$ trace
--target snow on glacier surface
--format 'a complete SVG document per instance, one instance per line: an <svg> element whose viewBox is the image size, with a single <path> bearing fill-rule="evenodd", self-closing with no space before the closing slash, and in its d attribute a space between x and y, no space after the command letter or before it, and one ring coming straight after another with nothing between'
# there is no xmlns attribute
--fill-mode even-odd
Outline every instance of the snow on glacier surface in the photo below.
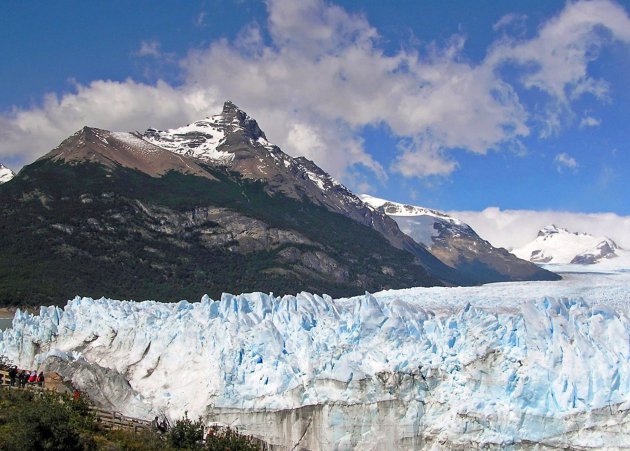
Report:
<svg viewBox="0 0 630 451"><path fill-rule="evenodd" d="M393 391L376 382L392 374L409 374L433 387L429 392L412 389L398 395L404 402L423 401L427 416L433 404L433 424L452 424L459 415L503 415L510 420L501 429L507 438L525 434L536 440L537 429L520 423L515 415L560 416L630 402L630 283L630 272L613 272L605 274L568 274L559 282L500 283L477 287L404 289L339 299L305 293L280 297L258 293L235 296L224 294L218 302L205 297L200 302L171 304L79 298L69 301L65 308L43 307L38 316L17 312L12 328L0 334L0 351L24 367L38 365L50 354L70 360L82 359L123 373L143 402L177 417L187 410L191 416L203 415L209 406L248 409L287 409L330 402L367 403L391 399Z"/></svg>

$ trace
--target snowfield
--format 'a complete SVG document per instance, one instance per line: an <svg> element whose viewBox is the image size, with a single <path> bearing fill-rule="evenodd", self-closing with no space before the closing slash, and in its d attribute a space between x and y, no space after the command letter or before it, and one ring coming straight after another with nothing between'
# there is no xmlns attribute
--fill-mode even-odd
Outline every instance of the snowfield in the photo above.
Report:
<svg viewBox="0 0 630 451"><path fill-rule="evenodd" d="M156 414L202 416L206 421L232 424L281 448L330 449L401 449L493 447L525 448L537 444L553 447L630 447L630 271L612 271L605 273L570 273L560 282L504 283L462 288L421 288L386 291L341 300L307 293L281 297L257 293L172 304L79 298L69 301L65 308L44 307L38 316L17 312L12 328L0 334L0 351L23 367L45 366L64 375L102 404L116 408L126 414L150 418Z"/></svg>
<svg viewBox="0 0 630 451"><path fill-rule="evenodd" d="M594 236L587 233L574 233L554 225L549 225L540 230L535 240L524 246L512 251L517 257L542 264L559 265L596 265L606 269L616 268L630 268L630 253L623 249L619 248L613 240L604 236Z"/></svg>

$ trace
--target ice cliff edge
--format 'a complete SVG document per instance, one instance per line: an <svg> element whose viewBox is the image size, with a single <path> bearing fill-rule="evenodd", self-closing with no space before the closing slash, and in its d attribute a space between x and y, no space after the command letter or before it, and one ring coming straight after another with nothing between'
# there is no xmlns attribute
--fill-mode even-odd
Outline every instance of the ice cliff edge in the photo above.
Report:
<svg viewBox="0 0 630 451"><path fill-rule="evenodd" d="M140 404L177 416L186 411L213 421L237 421L244 430L283 447L300 444L315 449L349 446L423 446L430 443L503 445L530 442L554 445L586 446L604 438L612 424L616 425L613 440L630 440L630 428L624 420L630 406L630 322L626 313L600 302L611 293L607 292L590 304L577 297L532 295L530 299L493 309L482 308L481 299L513 287L480 287L456 289L435 288L392 291L346 299L334 299L305 293L280 298L265 294L225 295L217 302L206 297L199 303L164 304L150 301L138 303L105 299L75 298L65 308L43 307L39 316L18 313L11 328L0 335L0 351L25 367L62 359L70 377L83 384L90 365L117 373L126 379L135 398L121 397L120 411L141 414ZM431 302L445 296L456 301L447 309L429 309ZM282 423L293 416L310 417L309 426L298 421L287 429ZM73 373L73 364L82 367Z"/></svg>

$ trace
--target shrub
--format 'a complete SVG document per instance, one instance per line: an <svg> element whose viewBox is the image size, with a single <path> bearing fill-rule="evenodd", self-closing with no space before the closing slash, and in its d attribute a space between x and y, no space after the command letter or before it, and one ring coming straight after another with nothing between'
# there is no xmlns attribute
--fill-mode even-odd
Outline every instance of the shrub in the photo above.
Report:
<svg viewBox="0 0 630 451"><path fill-rule="evenodd" d="M4 389L0 392L0 449L15 450L30 450L34 449L51 450L81 450L90 448L93 441L92 436L95 429L94 417L90 413L85 401L74 402L68 397L48 392L33 392Z"/></svg>
<svg viewBox="0 0 630 451"><path fill-rule="evenodd" d="M206 438L206 449L214 451L256 451L262 449L254 441L251 437L244 436L239 434L234 430L228 427L216 427L211 428Z"/></svg>
<svg viewBox="0 0 630 451"><path fill-rule="evenodd" d="M175 425L169 430L167 437L170 445L177 449L199 450L203 448L204 425L201 419L194 421L187 417L187 413L186 411L183 418L176 421Z"/></svg>

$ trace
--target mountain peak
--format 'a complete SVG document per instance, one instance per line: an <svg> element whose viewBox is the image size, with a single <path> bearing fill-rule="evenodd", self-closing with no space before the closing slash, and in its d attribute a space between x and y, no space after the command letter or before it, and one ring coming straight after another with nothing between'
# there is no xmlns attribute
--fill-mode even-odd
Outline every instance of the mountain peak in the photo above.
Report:
<svg viewBox="0 0 630 451"><path fill-rule="evenodd" d="M423 245L436 257L451 268L455 268L475 283L483 283L513 280L554 280L557 276L542 270L531 263L520 260L503 249L494 248L489 242L484 240L467 224L442 212L418 206L394 202L364 194L358 197L376 211L392 217L404 233Z"/></svg>
<svg viewBox="0 0 630 451"><path fill-rule="evenodd" d="M229 165L234 159L234 153L229 151L227 144L231 144L244 140L266 146L270 146L263 131L259 127L257 122L244 111L228 100L224 104L220 114L208 117L177 128L162 130L150 128L143 134L143 138L155 145L167 150L183 155L200 159L214 164Z"/></svg>
<svg viewBox="0 0 630 451"><path fill-rule="evenodd" d="M224 115L239 111L245 113L238 106L231 101L227 99L224 103L222 113Z"/></svg>
<svg viewBox="0 0 630 451"><path fill-rule="evenodd" d="M514 250L513 253L521 258L537 263L560 264L591 264L598 263L604 260L617 257L619 248L613 240L604 236L597 237L586 233L575 233L552 224L543 228L539 231L536 239L523 247Z"/></svg>
<svg viewBox="0 0 630 451"><path fill-rule="evenodd" d="M15 174L12 170L0 163L0 184L5 183L12 179L15 175Z"/></svg>
<svg viewBox="0 0 630 451"><path fill-rule="evenodd" d="M224 119L224 123L233 127L237 127L241 128L245 131L247 136L255 141L262 137L266 140L266 137L263 131L259 127L257 122L252 118L243 110L237 107L235 104L228 100L224 103L221 115Z"/></svg>
<svg viewBox="0 0 630 451"><path fill-rule="evenodd" d="M567 229L559 227L558 226L554 224L550 224L540 229L537 236L540 237L550 236L556 234L561 233L565 233L569 234L570 233Z"/></svg>

